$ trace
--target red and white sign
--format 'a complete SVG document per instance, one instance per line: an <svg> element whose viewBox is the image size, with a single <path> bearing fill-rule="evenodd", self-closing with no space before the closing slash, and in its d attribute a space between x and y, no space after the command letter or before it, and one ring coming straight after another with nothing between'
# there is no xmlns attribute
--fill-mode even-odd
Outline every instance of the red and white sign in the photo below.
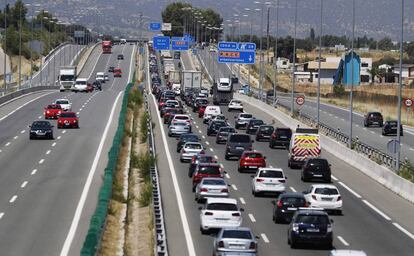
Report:
<svg viewBox="0 0 414 256"><path fill-rule="evenodd" d="M305 97L303 96L298 96L296 99L296 103L299 105L303 105L305 102Z"/></svg>
<svg viewBox="0 0 414 256"><path fill-rule="evenodd" d="M413 105L413 100L409 98L408 98L404 100L404 103L406 107L412 107Z"/></svg>

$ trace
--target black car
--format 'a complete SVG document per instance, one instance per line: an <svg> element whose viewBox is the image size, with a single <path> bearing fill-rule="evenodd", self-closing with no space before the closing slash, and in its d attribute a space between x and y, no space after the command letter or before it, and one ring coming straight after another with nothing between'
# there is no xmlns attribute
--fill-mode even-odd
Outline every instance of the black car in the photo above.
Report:
<svg viewBox="0 0 414 256"><path fill-rule="evenodd" d="M175 51L174 54L174 59L178 59L179 60L181 55L179 51Z"/></svg>
<svg viewBox="0 0 414 256"><path fill-rule="evenodd" d="M397 134L397 130L398 122L396 121L386 121L382 129L382 135L386 136L390 134ZM403 136L403 127L401 123L400 126L400 135Z"/></svg>
<svg viewBox="0 0 414 256"><path fill-rule="evenodd" d="M54 139L53 132L53 128L54 126L48 121L35 121L29 126L30 130L30 139L44 138L47 139Z"/></svg>
<svg viewBox="0 0 414 256"><path fill-rule="evenodd" d="M272 202L274 206L273 211L273 221L276 223L289 223L291 220L294 214L299 208L303 207L307 207L307 203L303 193L298 193L288 192L286 193L280 194L277 200Z"/></svg>
<svg viewBox="0 0 414 256"><path fill-rule="evenodd" d="M96 80L92 83L93 88L96 90L102 90L102 86L100 81Z"/></svg>
<svg viewBox="0 0 414 256"><path fill-rule="evenodd" d="M264 125L264 122L262 120L258 119L251 119L247 125L246 128L246 133L249 134L254 134L256 133L258 128L260 127L258 126Z"/></svg>
<svg viewBox="0 0 414 256"><path fill-rule="evenodd" d="M124 59L124 55L123 54L119 54L117 57L118 60L123 60Z"/></svg>
<svg viewBox="0 0 414 256"><path fill-rule="evenodd" d="M108 69L108 72L114 72L114 66L110 66Z"/></svg>
<svg viewBox="0 0 414 256"><path fill-rule="evenodd" d="M220 128L228 126L227 122L222 120L216 120L211 122L207 129L207 136L209 136L216 135Z"/></svg>
<svg viewBox="0 0 414 256"><path fill-rule="evenodd" d="M302 170L301 179L306 182L307 181L315 179L322 180L329 183L331 182L331 171L330 166L331 166L326 159L320 158L311 158L306 160L302 168Z"/></svg>
<svg viewBox="0 0 414 256"><path fill-rule="evenodd" d="M255 141L260 141L264 140L266 141L270 140L271 136L272 135L274 131L274 127L269 125L261 125L263 126L259 126L259 128L257 130L255 139L257 140Z"/></svg>
<svg viewBox="0 0 414 256"><path fill-rule="evenodd" d="M373 125L378 125L379 127L383 127L383 117L381 113L379 112L369 112L364 118L364 127L369 127Z"/></svg>
<svg viewBox="0 0 414 256"><path fill-rule="evenodd" d="M333 220L330 220L328 215L325 211L307 209L305 210L300 210L296 211L289 225L288 232L288 242L291 248L295 248L299 244L305 244L317 245L315 244L323 245L330 249L332 248L333 237L332 226Z"/></svg>
<svg viewBox="0 0 414 256"><path fill-rule="evenodd" d="M227 126L225 127L221 127L218 131L216 137L216 143L219 144L223 142L226 142L229 134L236 133L237 133L236 129L232 127Z"/></svg>
<svg viewBox="0 0 414 256"><path fill-rule="evenodd" d="M209 102L208 101L208 100L203 98L199 98L194 101L193 110L193 112L198 112L200 107L203 106L207 106Z"/></svg>
<svg viewBox="0 0 414 256"><path fill-rule="evenodd" d="M238 76L237 78L234 74L231 78L231 83L233 84L237 84L239 81Z"/></svg>
<svg viewBox="0 0 414 256"><path fill-rule="evenodd" d="M272 135L269 142L269 146L270 148L274 148L277 146L283 147L284 148L288 148L289 146L292 134L292 130L289 128L276 128L272 134Z"/></svg>
<svg viewBox="0 0 414 256"><path fill-rule="evenodd" d="M200 140L200 139L197 135L193 134L182 134L179 138L177 138L178 141L177 146L177 152L181 152L180 151L186 142L199 142Z"/></svg>

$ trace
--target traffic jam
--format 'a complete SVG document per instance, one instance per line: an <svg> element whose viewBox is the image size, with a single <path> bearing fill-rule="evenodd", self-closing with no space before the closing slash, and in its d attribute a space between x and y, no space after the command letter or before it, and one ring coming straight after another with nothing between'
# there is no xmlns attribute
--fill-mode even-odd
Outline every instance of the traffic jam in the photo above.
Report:
<svg viewBox="0 0 414 256"><path fill-rule="evenodd" d="M298 128L294 131L286 127L275 127L244 111L243 102L232 98L226 106L213 104L210 95L212 90L203 87L183 88L177 91L168 86L163 85L159 70L159 61L155 51L151 50L149 56L149 65L152 93L157 101L158 112L168 132L168 144L176 142L176 153L181 163L188 163L188 176L191 180L191 190L194 195L194 200L199 203L200 220L199 227L201 234L214 234L213 255L231 255L226 253L232 252L245 254L230 254L234 255L257 255L260 237L249 228L243 225L243 209L239 204L237 199L232 197L231 182L226 178L227 174L216 155L212 155L204 136L198 135L195 129L195 123L205 127L207 137L215 138L216 145L224 148L224 157L226 161L238 160L237 175L251 174L251 192L254 197L272 198L273 210L272 216L273 222L279 225L288 225L287 241L291 248L309 245L330 249L333 245L333 221L331 215L342 215L343 202L339 189L331 183L331 166L327 159L321 157L321 149L318 130ZM304 192L290 192L287 188L288 179L283 169L268 166L266 154L254 148L258 143L267 145L273 150L285 150L289 152L288 166L293 169L301 169L301 181L306 182L313 181ZM223 112L235 113L234 121L229 121L229 116Z"/></svg>

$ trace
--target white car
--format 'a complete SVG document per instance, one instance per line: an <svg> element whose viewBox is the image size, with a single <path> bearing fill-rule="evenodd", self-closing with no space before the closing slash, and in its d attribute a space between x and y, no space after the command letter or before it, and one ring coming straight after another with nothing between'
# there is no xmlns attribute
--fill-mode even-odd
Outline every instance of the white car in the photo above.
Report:
<svg viewBox="0 0 414 256"><path fill-rule="evenodd" d="M180 114L176 114L171 121L171 125L172 124L179 122L184 122L188 123L188 124L190 127L190 132L192 131L192 127L191 126L192 122L191 121L191 117L188 115Z"/></svg>
<svg viewBox="0 0 414 256"><path fill-rule="evenodd" d="M210 105L205 108L205 109L203 117L203 123L208 123L209 119L213 116L214 116L218 115L222 113L220 107L218 106L214 106Z"/></svg>
<svg viewBox="0 0 414 256"><path fill-rule="evenodd" d="M103 72L98 72L96 73L96 77L95 79L100 82L103 83L105 83L106 79L105 81L105 73Z"/></svg>
<svg viewBox="0 0 414 256"><path fill-rule="evenodd" d="M207 178L203 178L201 182L197 185L195 192L195 201L200 202L208 197L220 197L225 198L229 197L229 191L227 182L222 178L209 177Z"/></svg>
<svg viewBox="0 0 414 256"><path fill-rule="evenodd" d="M332 211L338 214L338 215L342 214L342 204L343 206L342 198L339 191L336 186L328 184L315 184L310 186L310 188L306 191L304 191L304 196L306 200L311 208L322 208L326 210Z"/></svg>
<svg viewBox="0 0 414 256"><path fill-rule="evenodd" d="M243 112L243 105L241 101L240 100L236 100L235 99L231 100L228 106L228 111L231 112L233 110L239 111Z"/></svg>
<svg viewBox="0 0 414 256"><path fill-rule="evenodd" d="M71 105L72 105L68 99L58 99L56 100L55 100L54 104L60 105L60 107L61 107L63 111L71 111Z"/></svg>
<svg viewBox="0 0 414 256"><path fill-rule="evenodd" d="M72 90L76 92L81 92L85 91L86 93L87 89L87 79L85 78L80 78L76 79L76 80Z"/></svg>
<svg viewBox="0 0 414 256"><path fill-rule="evenodd" d="M205 154L205 150L202 144L197 142L186 142L180 151L180 161L182 162L186 161L191 160L193 156L195 156L199 154Z"/></svg>
<svg viewBox="0 0 414 256"><path fill-rule="evenodd" d="M214 47L210 47L209 50L209 52L217 52L217 51Z"/></svg>
<svg viewBox="0 0 414 256"><path fill-rule="evenodd" d="M282 169L278 168L259 168L254 176L252 174L252 193L255 197L260 193L281 193L285 192L285 183L287 178L284 173Z"/></svg>
<svg viewBox="0 0 414 256"><path fill-rule="evenodd" d="M218 83L217 84L217 90L221 92L230 92L232 88L231 82L229 78L220 78Z"/></svg>
<svg viewBox="0 0 414 256"><path fill-rule="evenodd" d="M207 198L204 206L199 208L200 210L200 230L202 234L206 233L211 229L218 229L230 227L240 227L242 223L242 219L241 212L245 210L238 207L236 199L228 198Z"/></svg>
<svg viewBox="0 0 414 256"><path fill-rule="evenodd" d="M165 103L165 105L174 104L175 108L179 108L180 106L179 102L176 100L167 100Z"/></svg>

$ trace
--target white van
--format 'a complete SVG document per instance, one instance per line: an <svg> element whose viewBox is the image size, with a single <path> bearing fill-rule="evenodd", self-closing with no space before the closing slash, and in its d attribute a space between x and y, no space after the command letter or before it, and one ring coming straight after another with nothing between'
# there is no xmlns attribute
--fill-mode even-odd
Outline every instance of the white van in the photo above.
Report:
<svg viewBox="0 0 414 256"><path fill-rule="evenodd" d="M103 72L98 72L96 73L96 77L95 79L100 82L103 83L105 83L105 73Z"/></svg>
<svg viewBox="0 0 414 256"><path fill-rule="evenodd" d="M176 96L177 94L177 96L181 94L181 84L177 83L173 83L172 85L172 89L175 93Z"/></svg>
<svg viewBox="0 0 414 256"><path fill-rule="evenodd" d="M120 39L120 44L126 44L127 40L126 42L126 39Z"/></svg>
<svg viewBox="0 0 414 256"><path fill-rule="evenodd" d="M76 81L72 90L76 92L86 92L87 90L87 79L85 78L79 78L77 79L76 80Z"/></svg>
<svg viewBox="0 0 414 256"><path fill-rule="evenodd" d="M203 123L208 123L209 119L213 116L214 116L222 114L221 110L219 106L207 106L204 113L203 119Z"/></svg>
<svg viewBox="0 0 414 256"><path fill-rule="evenodd" d="M229 78L220 78L218 83L217 86L217 90L221 92L230 92L231 90L231 83Z"/></svg>

